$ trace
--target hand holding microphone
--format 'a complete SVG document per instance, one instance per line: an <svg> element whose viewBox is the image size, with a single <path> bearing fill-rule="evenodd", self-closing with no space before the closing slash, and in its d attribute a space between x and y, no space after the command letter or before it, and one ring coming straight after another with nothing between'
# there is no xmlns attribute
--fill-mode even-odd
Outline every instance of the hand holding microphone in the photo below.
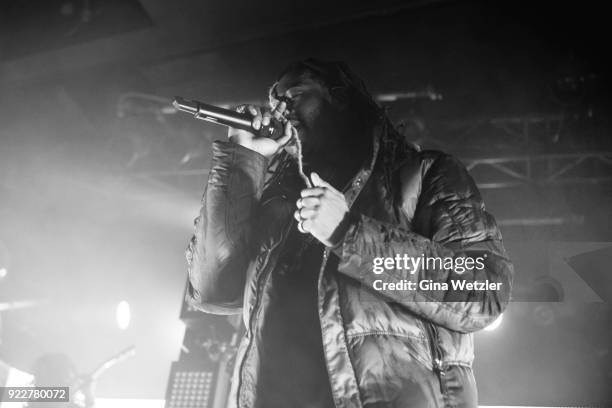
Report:
<svg viewBox="0 0 612 408"><path fill-rule="evenodd" d="M197 101L176 97L172 105L177 109L192 114L196 118L231 127L228 134L230 140L263 155L269 159L286 146L293 136L295 131L291 124L285 117L287 105L284 101L280 103L273 109L261 108L251 105L241 105L234 111Z"/></svg>
<svg viewBox="0 0 612 408"><path fill-rule="evenodd" d="M264 109L252 105L240 106L238 112L245 112L252 116L250 129L230 127L228 132L228 136L231 141L256 152L268 158L270 158L283 149L293 136L294 129L289 121L283 118L286 108L286 102L281 102L274 110ZM262 131L270 126L274 120L282 125L282 134L278 139L274 139L266 135L266 130Z"/></svg>

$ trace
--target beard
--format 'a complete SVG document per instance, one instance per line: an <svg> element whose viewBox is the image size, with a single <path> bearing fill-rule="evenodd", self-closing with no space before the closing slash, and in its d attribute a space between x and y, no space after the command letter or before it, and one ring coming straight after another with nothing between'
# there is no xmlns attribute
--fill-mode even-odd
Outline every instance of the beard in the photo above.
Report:
<svg viewBox="0 0 612 408"><path fill-rule="evenodd" d="M355 174L360 166L368 156L371 143L366 129L358 124L358 119L347 115L343 112L329 111L318 115L314 121L304 120L298 127L298 133L302 146L302 154L304 166L307 172L315 171L339 190Z"/></svg>
<svg viewBox="0 0 612 408"><path fill-rule="evenodd" d="M302 144L303 159L305 164L322 165L334 160L343 155L348 144L352 132L349 121L346 115L342 115L332 111L326 111L324 112L318 112L314 119L306 118L301 122L298 128L298 136Z"/></svg>

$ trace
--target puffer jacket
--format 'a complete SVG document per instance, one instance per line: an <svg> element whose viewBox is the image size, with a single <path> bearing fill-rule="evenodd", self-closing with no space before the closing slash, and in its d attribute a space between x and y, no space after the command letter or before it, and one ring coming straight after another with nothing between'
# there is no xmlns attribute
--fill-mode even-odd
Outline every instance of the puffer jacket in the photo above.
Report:
<svg viewBox="0 0 612 408"><path fill-rule="evenodd" d="M398 148L399 135L385 122L373 129L373 159L357 173L344 193L350 208L350 224L343 240L337 248L325 250L318 278L318 305L325 361L336 407L476 406L475 386L470 367L474 358L472 333L485 327L501 314L509 301L513 270L502 243L502 237L493 217L487 213L475 183L458 160L441 152ZM268 283L292 222L295 202L282 195L263 194L267 159L253 151L229 142L214 142L213 161L199 216L195 222L195 233L187 249L189 282L187 298L194 306L206 312L220 314L243 314L246 332L238 350L230 399L230 407L254 407L259 363L257 349L262 342L260 324L265 317L272 288ZM447 290L373 291L372 286L376 278L388 282L430 280L436 282L449 282L460 275L450 270L420 268L414 275L404 269L386 270L381 276L372 272L374 257L393 257L397 254L413 257L483 257L485 268L465 271L460 276L463 280L501 283L500 290L468 291ZM430 373L437 383L436 387L409 403L406 389L415 382L416 371ZM339 257L336 268L326 268L330 257Z"/></svg>

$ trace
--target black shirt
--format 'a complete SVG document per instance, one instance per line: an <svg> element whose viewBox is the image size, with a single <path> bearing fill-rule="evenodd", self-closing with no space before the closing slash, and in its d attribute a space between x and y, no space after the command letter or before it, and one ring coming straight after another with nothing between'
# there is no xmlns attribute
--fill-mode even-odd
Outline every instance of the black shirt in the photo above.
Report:
<svg viewBox="0 0 612 408"><path fill-rule="evenodd" d="M271 284L275 286L274 297L269 298L270 306L262 327L262 336L265 340L260 350L261 366L258 388L258 406L269 408L282 407L334 408L328 374L324 361L322 338L318 313L317 282L324 246L310 235L300 233L294 222L275 269L272 273Z"/></svg>

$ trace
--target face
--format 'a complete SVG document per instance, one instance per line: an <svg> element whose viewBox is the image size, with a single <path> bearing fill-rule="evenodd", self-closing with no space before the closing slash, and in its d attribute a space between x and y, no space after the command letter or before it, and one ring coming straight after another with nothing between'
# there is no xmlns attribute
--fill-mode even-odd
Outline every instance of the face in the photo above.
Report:
<svg viewBox="0 0 612 408"><path fill-rule="evenodd" d="M307 75L292 73L288 73L281 78L276 87L276 93L281 101L287 101L289 113L287 117L297 130L302 143L305 155L321 152L331 149L340 142L344 123L341 113L334 104L328 90L324 85Z"/></svg>

